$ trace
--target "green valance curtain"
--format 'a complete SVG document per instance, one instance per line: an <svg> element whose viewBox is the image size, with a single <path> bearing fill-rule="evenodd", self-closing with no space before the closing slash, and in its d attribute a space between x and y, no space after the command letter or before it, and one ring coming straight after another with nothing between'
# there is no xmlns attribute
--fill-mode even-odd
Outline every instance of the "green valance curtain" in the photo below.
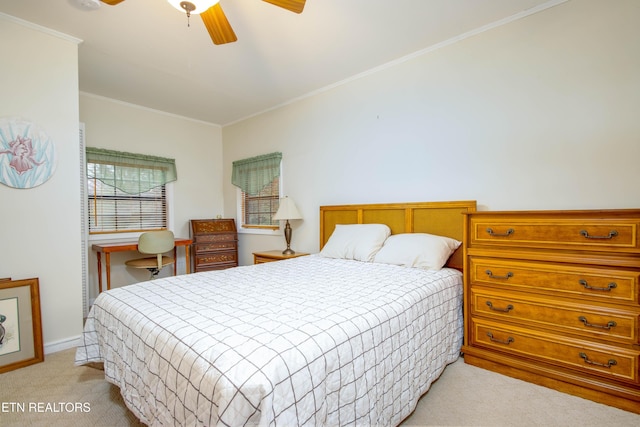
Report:
<svg viewBox="0 0 640 427"><path fill-rule="evenodd" d="M233 162L232 177L232 184L242 189L242 191L251 196L255 196L264 188L280 175L280 165L282 157L282 153L277 152L240 160Z"/></svg>
<svg viewBox="0 0 640 427"><path fill-rule="evenodd" d="M92 167L87 167L87 175L89 179L96 179L129 194L140 194L167 183L177 180L177 173L174 159L95 148L87 147L86 152L87 165L91 163Z"/></svg>

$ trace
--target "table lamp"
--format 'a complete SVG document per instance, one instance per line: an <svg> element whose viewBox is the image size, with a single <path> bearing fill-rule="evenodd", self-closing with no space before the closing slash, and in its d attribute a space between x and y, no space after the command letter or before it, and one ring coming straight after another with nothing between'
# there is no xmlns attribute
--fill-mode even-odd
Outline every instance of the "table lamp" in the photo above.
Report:
<svg viewBox="0 0 640 427"><path fill-rule="evenodd" d="M297 208L294 201L287 197L285 197L280 200L279 209L273 217L274 220L286 220L286 224L284 232L285 237L287 245L287 247L282 253L285 255L292 255L296 253L290 248L290 244L292 235L292 230L289 223L289 220L298 219L303 219Z"/></svg>

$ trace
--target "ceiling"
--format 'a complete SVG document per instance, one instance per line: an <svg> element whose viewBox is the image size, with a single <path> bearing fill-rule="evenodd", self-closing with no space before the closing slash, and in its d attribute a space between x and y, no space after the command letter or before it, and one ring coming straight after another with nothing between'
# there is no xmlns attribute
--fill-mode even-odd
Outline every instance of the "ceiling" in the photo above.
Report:
<svg viewBox="0 0 640 427"><path fill-rule="evenodd" d="M535 7L558 1L531 0L308 0L302 15L295 14L260 0L221 0L221 5L238 38L238 42L222 45L213 44L199 16L192 16L188 27L187 17L164 0L128 0L116 6L101 5L97 10L87 11L77 7L78 0L0 0L0 12L58 31L82 40L79 46L79 82L81 91L220 125L232 123L353 77L372 69Z"/></svg>

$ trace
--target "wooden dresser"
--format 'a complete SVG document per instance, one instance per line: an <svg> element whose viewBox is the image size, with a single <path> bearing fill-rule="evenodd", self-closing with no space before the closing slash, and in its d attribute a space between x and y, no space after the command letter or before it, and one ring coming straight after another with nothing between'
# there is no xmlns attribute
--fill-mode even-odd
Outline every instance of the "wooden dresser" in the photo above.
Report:
<svg viewBox="0 0 640 427"><path fill-rule="evenodd" d="M237 232L234 219L198 219L189 221L191 225L190 231L193 242L193 250L192 255L194 272L223 269L238 266L238 241Z"/></svg>
<svg viewBox="0 0 640 427"><path fill-rule="evenodd" d="M640 210L603 210L599 211L562 211L474 212L465 215L465 338L463 349L465 362L474 365L640 414Z"/></svg>

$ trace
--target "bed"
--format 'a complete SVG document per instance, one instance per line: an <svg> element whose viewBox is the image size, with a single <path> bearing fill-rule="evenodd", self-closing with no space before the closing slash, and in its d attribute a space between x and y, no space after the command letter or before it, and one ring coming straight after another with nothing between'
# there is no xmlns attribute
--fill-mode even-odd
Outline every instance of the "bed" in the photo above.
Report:
<svg viewBox="0 0 640 427"><path fill-rule="evenodd" d="M100 293L90 311L76 355L76 365L103 362L106 380L118 386L128 408L147 425L286 425L397 425L413 411L420 397L450 363L458 359L462 340L462 249L450 242L463 241L463 212L476 210L474 201L391 204L324 206L320 208L320 253L288 260L153 280ZM408 258L406 241L419 242L424 253L423 237L435 245L447 245L447 256ZM442 268L425 268L428 263L440 263Z"/></svg>

